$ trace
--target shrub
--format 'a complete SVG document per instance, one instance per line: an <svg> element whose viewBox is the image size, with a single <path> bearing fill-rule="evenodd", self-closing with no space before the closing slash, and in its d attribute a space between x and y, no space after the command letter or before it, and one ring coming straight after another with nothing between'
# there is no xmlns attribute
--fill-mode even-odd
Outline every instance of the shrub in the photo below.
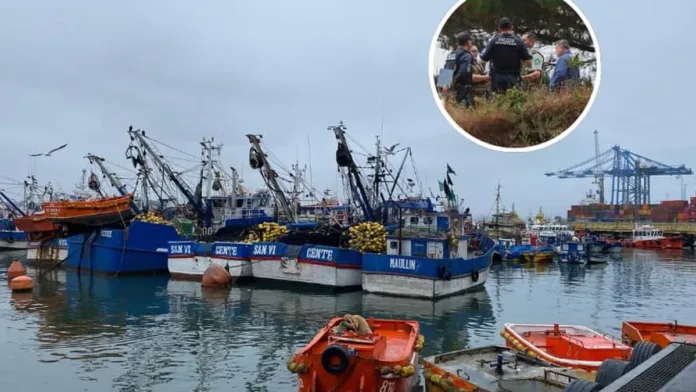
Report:
<svg viewBox="0 0 696 392"><path fill-rule="evenodd" d="M568 86L558 91L550 92L546 86L538 85L521 89L510 89L504 94L494 94L491 100L477 97L474 108L466 108L450 100L445 101L447 111L454 121L469 134L480 140L493 145L516 148L536 145L554 138L570 127L580 115L589 101L593 88L590 83L583 82Z"/></svg>

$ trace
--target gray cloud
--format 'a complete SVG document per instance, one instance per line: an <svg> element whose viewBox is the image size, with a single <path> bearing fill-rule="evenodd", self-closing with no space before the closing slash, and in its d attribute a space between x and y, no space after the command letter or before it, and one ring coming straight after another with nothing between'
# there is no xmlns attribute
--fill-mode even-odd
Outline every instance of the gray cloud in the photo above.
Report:
<svg viewBox="0 0 696 392"><path fill-rule="evenodd" d="M3 58L0 69L3 153L0 157L4 175L20 178L26 175L31 152L49 149L66 141L71 145L54 157L37 160L37 174L41 181L54 181L67 190L78 180L87 151L126 165L122 155L128 141L125 131L130 124L147 129L151 136L196 154L199 138L213 136L225 143L224 156L227 166L243 167L248 185L260 185L259 177L246 166L248 145L244 133L263 133L266 144L288 165L296 159L307 162L307 137L311 138L313 177L318 188L335 187L334 139L326 127L344 119L352 136L370 148L384 118L384 143L398 142L411 145L422 176L434 190L447 162L457 170L456 189L474 210L485 213L492 207L495 184L500 178L507 207L513 202L525 216L542 205L551 213L561 214L590 188L590 181L545 179L542 172L566 167L590 157L594 152L592 131L599 128L603 150L615 143L665 163L692 165L693 145L687 128L691 123L693 80L678 73L679 64L687 64L693 56L673 37L688 36L689 17L696 5L679 2L681 13L656 3L576 1L596 30L603 58L602 82L593 110L581 126L569 137L546 150L525 154L507 154L488 151L468 141L452 129L436 107L428 85L428 51L436 27L453 1L417 2L405 6L403 2L334 1L278 3L206 1L202 2L127 1L109 4L75 0L61 3L39 1L6 3L0 15L0 35ZM653 181L654 199L679 196L679 180L668 178ZM617 12L623 21L649 21L658 33L638 33L632 26L617 25Z"/></svg>

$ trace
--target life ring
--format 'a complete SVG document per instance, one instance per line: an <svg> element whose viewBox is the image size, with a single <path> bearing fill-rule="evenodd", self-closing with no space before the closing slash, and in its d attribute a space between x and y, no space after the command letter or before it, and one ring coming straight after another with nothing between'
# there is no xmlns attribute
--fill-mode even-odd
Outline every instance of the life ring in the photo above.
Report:
<svg viewBox="0 0 696 392"><path fill-rule="evenodd" d="M445 265L443 264L441 264L438 269L439 276L444 279L446 280L450 280L451 279L451 275L449 271Z"/></svg>
<svg viewBox="0 0 696 392"><path fill-rule="evenodd" d="M349 364L349 357L348 353L344 347L337 345L331 345L326 348L322 353L321 362L323 368L329 373L333 375L343 374L348 368ZM338 364L334 364L334 358L338 358Z"/></svg>
<svg viewBox="0 0 696 392"><path fill-rule="evenodd" d="M477 282L479 278L479 272L477 270L473 270L471 274L471 278L473 282Z"/></svg>

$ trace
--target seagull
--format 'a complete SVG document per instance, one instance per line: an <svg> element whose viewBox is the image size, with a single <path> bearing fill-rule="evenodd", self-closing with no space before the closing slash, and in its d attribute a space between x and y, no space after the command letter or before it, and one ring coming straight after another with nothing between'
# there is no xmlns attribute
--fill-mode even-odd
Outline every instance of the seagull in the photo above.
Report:
<svg viewBox="0 0 696 392"><path fill-rule="evenodd" d="M395 144L388 148L385 148L385 152L389 154L393 154L394 153L394 149L400 144L398 143Z"/></svg>
<svg viewBox="0 0 696 392"><path fill-rule="evenodd" d="M28 156L32 157L45 156L47 157L52 155L51 154L64 148L69 144L64 144L54 149L53 149L46 153L39 153L31 154Z"/></svg>

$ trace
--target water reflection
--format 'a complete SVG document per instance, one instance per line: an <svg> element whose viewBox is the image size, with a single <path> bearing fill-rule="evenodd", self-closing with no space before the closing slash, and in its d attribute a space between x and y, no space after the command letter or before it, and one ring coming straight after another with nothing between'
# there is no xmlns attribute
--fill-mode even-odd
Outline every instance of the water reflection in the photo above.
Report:
<svg viewBox="0 0 696 392"><path fill-rule="evenodd" d="M673 320L696 325L696 313L691 300L696 294L696 259L691 252L661 252L626 249L621 259L601 265L546 264L504 264L494 266L483 291L433 301L389 297L353 292L339 294L319 293L310 288L290 290L260 285L236 286L230 289L203 289L199 283L170 280L166 277L132 277L108 278L29 266L28 273L34 277L45 273L31 293L11 293L6 285L0 285L0 326L5 332L0 341L0 348L11 361L3 364L3 370L21 376L4 386L33 390L50 386L65 390L200 390L292 391L296 389L294 377L285 369L285 359L310 340L331 317L352 313L376 317L412 318L418 320L426 338L425 355L480 345L500 342L499 332L504 322L580 324L617 335L623 319ZM0 276L4 276L12 257L0 261Z"/></svg>

